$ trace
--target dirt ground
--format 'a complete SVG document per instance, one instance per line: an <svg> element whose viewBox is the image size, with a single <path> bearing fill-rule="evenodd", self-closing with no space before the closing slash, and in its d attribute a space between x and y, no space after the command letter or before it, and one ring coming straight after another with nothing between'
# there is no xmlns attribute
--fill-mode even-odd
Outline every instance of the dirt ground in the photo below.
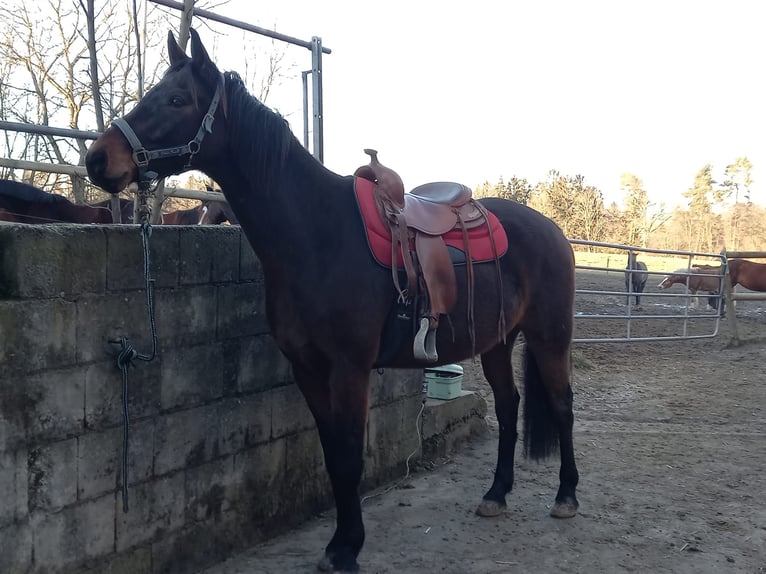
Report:
<svg viewBox="0 0 766 574"><path fill-rule="evenodd" d="M487 417L491 431L430 471L418 470L399 487L364 504L367 541L360 557L361 572L372 574L436 572L447 573L616 573L625 572L691 574L729 572L766 573L766 375L766 305L747 301L737 312L740 336L748 341L737 347L729 347L730 333L725 319L717 338L688 341L577 344L574 351L575 444L581 478L578 493L581 511L575 519L560 521L547 516L557 488L558 460L535 464L518 456L515 487L506 514L494 519L476 517L474 510L491 482L496 457L497 429L494 416ZM209 570L205 574L312 573L334 526L331 511L286 536L276 538ZM584 319L583 315L597 313L625 313L624 297L604 295L590 299L578 296L576 328L579 336L599 336L625 329L625 322L614 319ZM683 311L682 300L653 299L648 295L636 315ZM478 363L466 362L464 388L474 389L493 402ZM604 289L604 277L578 274L578 288ZM679 326L647 320L647 334L670 334ZM686 326L700 333L715 329L715 320L697 320ZM621 278L614 274L607 282L619 289Z"/></svg>

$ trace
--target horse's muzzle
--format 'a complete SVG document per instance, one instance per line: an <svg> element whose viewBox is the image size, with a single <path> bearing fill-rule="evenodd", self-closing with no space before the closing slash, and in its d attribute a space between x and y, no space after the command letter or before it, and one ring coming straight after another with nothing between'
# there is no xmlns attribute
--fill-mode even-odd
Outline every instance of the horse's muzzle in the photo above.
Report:
<svg viewBox="0 0 766 574"><path fill-rule="evenodd" d="M136 168L132 155L122 134L117 130L109 128L92 144L86 155L85 162L89 178L93 183L109 193L119 193L135 178Z"/></svg>

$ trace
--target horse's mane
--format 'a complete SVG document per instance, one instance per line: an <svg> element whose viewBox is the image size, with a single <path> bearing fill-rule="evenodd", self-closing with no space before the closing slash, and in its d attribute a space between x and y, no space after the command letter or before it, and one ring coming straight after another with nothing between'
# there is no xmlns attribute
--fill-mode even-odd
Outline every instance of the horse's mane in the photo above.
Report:
<svg viewBox="0 0 766 574"><path fill-rule="evenodd" d="M29 184L12 180L2 180L0 183L0 196L41 204L54 204L71 203L68 199L60 195L46 192L43 190Z"/></svg>
<svg viewBox="0 0 766 574"><path fill-rule="evenodd" d="M233 144L231 150L238 165L249 181L265 190L275 181L282 170L291 147L297 141L285 119L262 103L248 92L240 76L235 72L225 72L227 95L228 123Z"/></svg>

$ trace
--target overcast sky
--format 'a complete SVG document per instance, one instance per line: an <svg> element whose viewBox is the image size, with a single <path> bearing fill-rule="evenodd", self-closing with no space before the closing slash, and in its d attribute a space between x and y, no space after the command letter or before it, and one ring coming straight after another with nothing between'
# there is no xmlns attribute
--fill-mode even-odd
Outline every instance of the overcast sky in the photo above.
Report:
<svg viewBox="0 0 766 574"><path fill-rule="evenodd" d="M564 0L439 2L421 0L376 2L325 0L233 0L217 11L296 37L320 36L333 53L324 57L325 165L346 175L366 161L362 148L378 148L381 161L400 172L408 188L432 180L456 180L471 186L516 175L536 184L552 168L566 175L581 174L610 200L619 198L620 174L630 172L642 179L652 199L671 204L682 201L680 194L692 185L695 172L710 162L719 181L727 164L744 155L754 164L753 200L766 205L766 92L763 61L766 56L765 5L757 1L645 0L641 2ZM295 81L267 103L288 114L293 130L302 139L300 72ZM310 51L297 47L287 50L299 70L310 68ZM221 69L238 69L236 55L228 56L223 47L216 55ZM229 34L235 44L241 32Z"/></svg>

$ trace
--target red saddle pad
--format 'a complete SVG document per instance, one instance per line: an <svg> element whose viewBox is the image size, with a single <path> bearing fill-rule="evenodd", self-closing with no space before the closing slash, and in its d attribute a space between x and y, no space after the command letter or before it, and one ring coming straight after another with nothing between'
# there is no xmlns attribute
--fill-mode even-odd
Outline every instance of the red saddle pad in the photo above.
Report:
<svg viewBox="0 0 766 574"><path fill-rule="evenodd" d="M382 265L392 267L392 239L376 208L373 197L374 183L361 177L355 177L355 193L364 224L369 245L374 258ZM469 230L467 234L469 239L471 257L473 262L478 263L493 260L495 256L490 239L489 232L486 224ZM508 248L508 240L505 231L497 218L493 213L489 212L489 219L498 256L504 255ZM462 229L453 230L442 236L446 244L464 252L463 235ZM397 267L403 267L401 251L398 256Z"/></svg>

